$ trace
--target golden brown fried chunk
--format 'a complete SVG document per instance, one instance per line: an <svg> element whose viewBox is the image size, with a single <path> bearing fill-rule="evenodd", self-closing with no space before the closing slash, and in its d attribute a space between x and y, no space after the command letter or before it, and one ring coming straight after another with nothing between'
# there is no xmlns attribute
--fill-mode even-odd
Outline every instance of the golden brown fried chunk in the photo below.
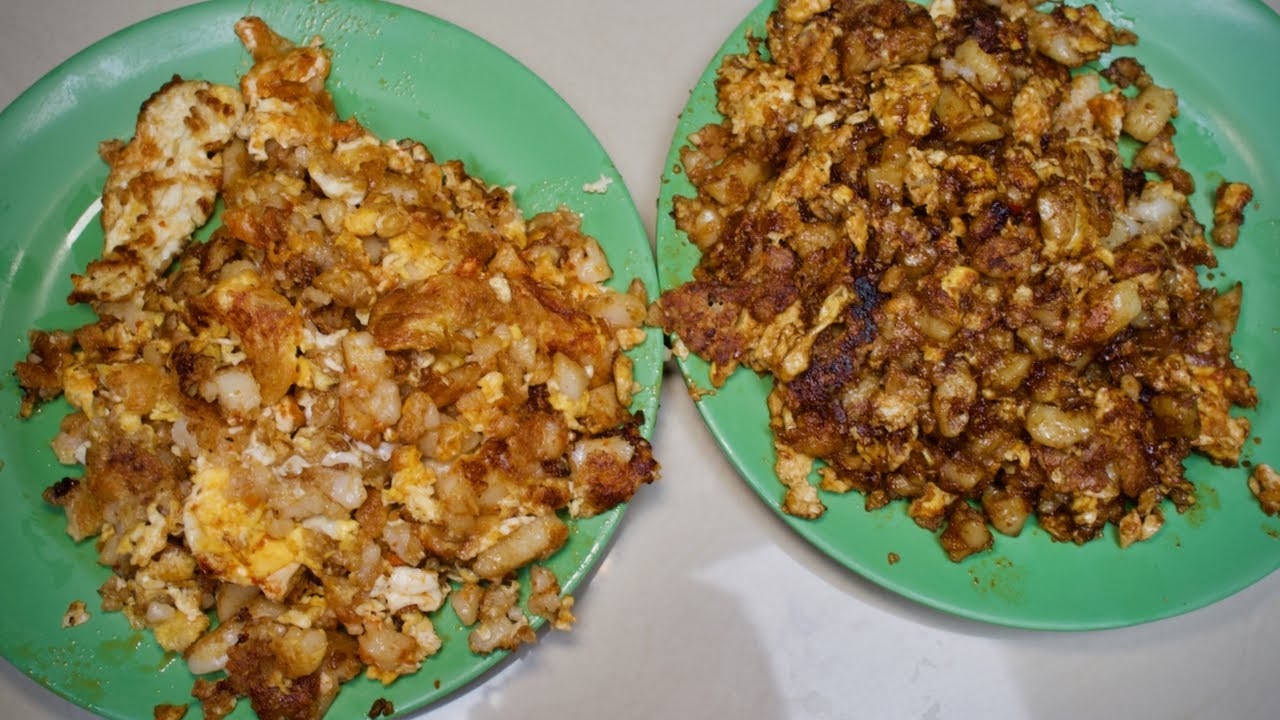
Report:
<svg viewBox="0 0 1280 720"><path fill-rule="evenodd" d="M478 623L468 636L469 645L472 652L488 653L498 649L514 650L521 644L536 641L536 636L523 613L517 612L518 591L515 586L507 584L494 584L486 590L479 606L478 615Z"/></svg>
<svg viewBox="0 0 1280 720"><path fill-rule="evenodd" d="M1280 514L1280 474L1268 465L1260 463L1256 465L1250 476L1248 483L1251 492L1258 500L1264 512L1269 515Z"/></svg>
<svg viewBox="0 0 1280 720"><path fill-rule="evenodd" d="M73 338L71 334L60 331L48 332L33 329L29 334L30 351L25 360L16 363L15 374L23 393L20 417L27 418L40 403L57 398L63 391L62 369L70 360Z"/></svg>
<svg viewBox="0 0 1280 720"><path fill-rule="evenodd" d="M1224 182L1216 189L1213 228L1211 233L1213 241L1219 246L1227 248L1234 247L1238 239L1240 226L1244 221L1244 209L1253 198L1252 188L1245 183L1231 182Z"/></svg>

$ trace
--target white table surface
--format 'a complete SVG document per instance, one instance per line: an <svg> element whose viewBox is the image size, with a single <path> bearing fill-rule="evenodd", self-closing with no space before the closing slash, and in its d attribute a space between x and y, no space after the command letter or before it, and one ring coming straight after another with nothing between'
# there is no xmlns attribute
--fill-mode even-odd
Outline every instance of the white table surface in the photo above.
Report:
<svg viewBox="0 0 1280 720"><path fill-rule="evenodd" d="M1178 718L1268 719L1280 718L1280 572L1210 607L1167 620L1124 629L1077 634L1012 630L951 617L889 593L838 566L787 529L734 473L700 420L678 374L668 367L654 445L663 464L663 479L638 493L599 571L580 592L575 631L551 634L452 698L419 714L436 720L500 718L815 718L1034 718ZM652 234L660 173L678 114L709 57L757 0L484 0L412 0L403 2L459 24L505 49L541 76L577 110L611 155ZM0 107L68 56L113 31L183 3L172 0L0 0ZM0 718L92 718L0 661Z"/></svg>

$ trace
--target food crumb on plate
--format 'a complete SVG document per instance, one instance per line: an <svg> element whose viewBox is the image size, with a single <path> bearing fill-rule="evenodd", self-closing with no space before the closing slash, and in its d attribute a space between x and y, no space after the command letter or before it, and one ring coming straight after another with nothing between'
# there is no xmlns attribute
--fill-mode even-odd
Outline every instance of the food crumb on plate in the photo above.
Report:
<svg viewBox="0 0 1280 720"><path fill-rule="evenodd" d="M76 627L87 622L91 617L86 608L85 603L81 600L75 600L70 603L66 612L63 616L61 624L63 628L67 628Z"/></svg>
<svg viewBox="0 0 1280 720"><path fill-rule="evenodd" d="M598 180L590 183L585 183L582 187L583 192L595 194L602 194L606 193L613 180L602 173Z"/></svg>
<svg viewBox="0 0 1280 720"><path fill-rule="evenodd" d="M389 717L395 713L395 709L393 703L389 700L380 696L373 703L366 716L372 720L381 717Z"/></svg>
<svg viewBox="0 0 1280 720"><path fill-rule="evenodd" d="M1249 489L1258 500L1264 512L1271 516L1280 513L1280 475L1270 466L1264 463L1258 463L1253 469L1248 482Z"/></svg>
<svg viewBox="0 0 1280 720"><path fill-rule="evenodd" d="M182 720L185 716L188 710L188 705L159 704L154 707L153 712L154 720Z"/></svg>

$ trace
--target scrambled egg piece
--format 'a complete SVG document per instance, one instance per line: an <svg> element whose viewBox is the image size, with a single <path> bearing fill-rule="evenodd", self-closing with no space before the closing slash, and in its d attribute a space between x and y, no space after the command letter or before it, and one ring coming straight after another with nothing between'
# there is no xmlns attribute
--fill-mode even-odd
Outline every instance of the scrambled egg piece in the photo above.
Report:
<svg viewBox="0 0 1280 720"><path fill-rule="evenodd" d="M105 239L103 258L91 262L84 276L75 276L74 300L116 302L131 298L136 288L167 267L193 232L210 218L223 172L223 155L244 113L244 101L236 89L203 81L184 81L175 77L142 105L133 140L126 145L104 144L102 155L112 167L103 191L101 217Z"/></svg>

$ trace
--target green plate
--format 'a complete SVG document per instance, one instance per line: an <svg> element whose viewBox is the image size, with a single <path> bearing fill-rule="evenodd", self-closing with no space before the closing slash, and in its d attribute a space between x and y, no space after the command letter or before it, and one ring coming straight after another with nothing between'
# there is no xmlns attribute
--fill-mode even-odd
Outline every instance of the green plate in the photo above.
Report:
<svg viewBox="0 0 1280 720"><path fill-rule="evenodd" d="M8 378L0 389L0 462L0 586L0 652L23 672L78 705L113 718L151 718L154 703L187 703L192 679L181 659L165 655L150 637L130 629L122 614L99 611L96 590L108 576L89 541L76 547L65 533L62 512L42 502L41 490L75 469L59 466L48 446L67 407L60 400L26 423L16 420L20 394L10 372L26 352L27 328L72 328L92 318L83 307L68 307L69 276L102 252L102 229L90 210L108 171L95 152L99 140L131 136L139 105L174 73L232 84L250 63L233 33L233 22L251 11L295 41L320 33L335 54L330 85L342 116L353 114L382 137L411 137L426 143L438 158L462 158L471 172L497 185L516 185L516 199L527 215L564 205L584 214L584 229L600 241L614 269L613 287L625 288L633 276L656 288L653 254L635 206L609 157L573 110L527 68L483 40L441 20L393 5L357 0L254 2L242 0L207 3L164 14L119 32L80 53L36 83L0 115L0 366ZM504 655L477 656L468 652L465 629L448 610L436 622L445 647L416 673L387 686L360 678L339 693L329 717L362 718L376 698L386 697L402 712L443 698L500 661ZM570 541L549 563L570 591L583 581L604 552L623 510L571 523ZM637 380L643 387L632 407L645 413L644 435L650 435L657 408L663 349L660 333L651 330L648 340L632 352ZM69 630L59 627L63 611L72 600L85 600L93 616L87 624ZM604 175L614 181L605 194L585 194L580 188ZM252 717L243 702L234 717Z"/></svg>
<svg viewBox="0 0 1280 720"><path fill-rule="evenodd" d="M949 613L1003 625L1044 629L1095 629L1136 624L1192 610L1232 594L1280 567L1280 519L1266 517L1246 487L1247 469L1221 469L1196 456L1187 462L1187 474L1198 486L1200 504L1183 516L1169 511L1165 527L1152 540L1121 550L1112 534L1082 547L1053 542L1044 530L1031 525L1016 539L997 535L994 551L954 564L947 559L934 537L911 522L902 501L868 514L858 493L842 497L822 493L829 510L814 522L781 513L782 488L773 471L774 455L765 402L771 382L741 368L717 391L696 403L715 438L749 485L793 529L827 555L866 578L904 596ZM1267 74L1280 67L1280 18L1259 0L1224 0L1213 3L1168 3L1163 0L1119 0L1099 4L1104 16L1139 33L1139 45L1119 50L1141 59L1158 83L1174 87L1180 97L1177 143L1184 165L1199 183L1192 204L1202 221L1211 223L1212 192L1222 178L1250 182L1256 193L1235 249L1219 251L1220 267L1206 281L1220 288L1242 279L1245 297L1235 342L1237 361L1252 372L1262 401L1249 416L1256 438L1246 446L1244 461L1280 463L1275 447L1280 443L1280 375L1269 372L1269 363L1280 356L1280 174L1280 144L1275 141L1274 120L1280 116L1280 98ZM657 239L660 285L665 291L689 280L700 254L674 226L671 198L695 193L679 167L679 151L692 131L719 119L713 79L724 55L745 52L747 34L763 38L772 0L759 5L725 42L696 85L675 132L659 197ZM692 355L679 364L690 387L711 388L705 363ZM891 565L890 552L901 558Z"/></svg>

